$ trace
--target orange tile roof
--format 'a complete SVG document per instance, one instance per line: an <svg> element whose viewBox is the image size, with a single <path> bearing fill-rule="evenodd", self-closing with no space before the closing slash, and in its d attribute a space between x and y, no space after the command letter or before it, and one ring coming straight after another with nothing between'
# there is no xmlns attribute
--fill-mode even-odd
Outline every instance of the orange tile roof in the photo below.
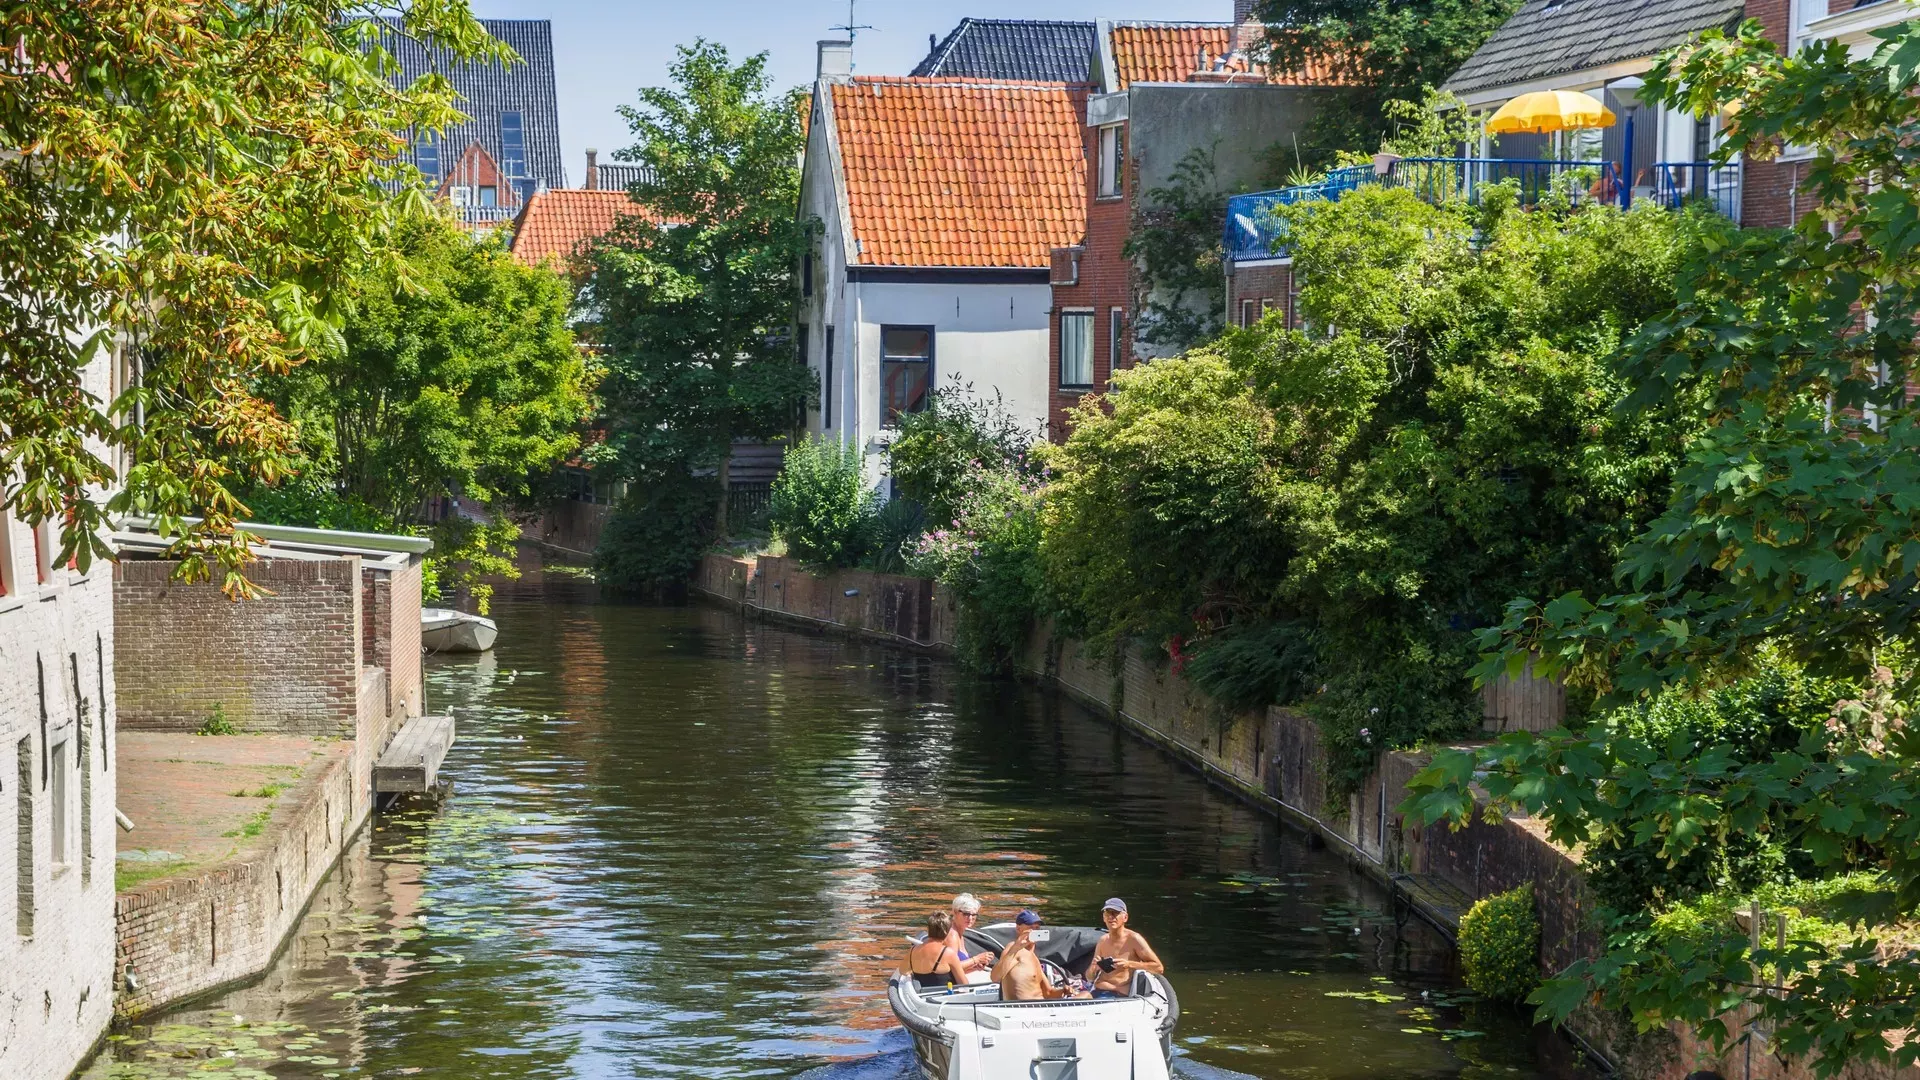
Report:
<svg viewBox="0 0 1920 1080"><path fill-rule="evenodd" d="M1229 74L1262 73L1266 82L1278 85L1342 85L1354 80L1325 61L1311 63L1305 72L1270 73L1239 58L1231 61L1224 72L1211 70L1219 58L1232 50L1232 28L1226 24L1186 23L1135 23L1116 23L1111 29L1111 43L1118 88L1124 89L1136 82L1225 81ZM1209 70L1198 69L1203 50Z"/></svg>
<svg viewBox="0 0 1920 1080"><path fill-rule="evenodd" d="M832 104L859 264L881 266L1047 268L1050 248L1076 243L1084 230L1087 183L1082 142L1084 89L1061 84L899 77L861 77L832 86Z"/></svg>
<svg viewBox="0 0 1920 1080"><path fill-rule="evenodd" d="M584 244L609 232L620 217L630 215L649 216L621 190L560 189L537 193L530 200L521 217L512 242L512 252L517 259L526 265L537 265L550 259L564 267L581 249Z"/></svg>

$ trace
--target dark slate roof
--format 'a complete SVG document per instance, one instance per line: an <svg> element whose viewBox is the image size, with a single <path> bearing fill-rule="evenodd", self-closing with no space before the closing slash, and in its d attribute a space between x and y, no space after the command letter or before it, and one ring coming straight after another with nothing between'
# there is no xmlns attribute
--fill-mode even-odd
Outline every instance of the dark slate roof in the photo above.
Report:
<svg viewBox="0 0 1920 1080"><path fill-rule="evenodd" d="M1461 94L1652 56L1704 30L1731 25L1741 17L1746 0L1529 0L1446 82L1444 89Z"/></svg>
<svg viewBox="0 0 1920 1080"><path fill-rule="evenodd" d="M624 190L641 181L652 179L652 166L641 164L603 164L596 165L597 177L594 186L601 189Z"/></svg>
<svg viewBox="0 0 1920 1080"><path fill-rule="evenodd" d="M526 146L527 175L546 188L567 188L560 142L551 23L547 20L481 19L488 33L510 46L524 62L507 67L491 64L456 63L442 53L424 48L418 41L391 31L384 35L384 45L393 53L401 69L396 81L405 84L432 70L445 75L462 100L456 106L472 119L442 133L440 157L443 169L477 140L495 161L502 161L500 115L513 111L521 112Z"/></svg>
<svg viewBox="0 0 1920 1080"><path fill-rule="evenodd" d="M1096 23L966 18L913 69L911 76L955 77L1052 82L1089 82L1097 43Z"/></svg>

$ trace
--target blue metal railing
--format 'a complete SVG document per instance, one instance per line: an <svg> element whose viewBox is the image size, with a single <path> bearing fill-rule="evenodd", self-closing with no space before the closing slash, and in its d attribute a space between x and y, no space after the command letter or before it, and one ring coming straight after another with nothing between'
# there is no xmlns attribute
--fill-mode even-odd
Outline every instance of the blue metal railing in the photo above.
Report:
<svg viewBox="0 0 1920 1080"><path fill-rule="evenodd" d="M1448 158L1404 158L1392 161L1383 184L1412 190L1425 201L1436 202L1462 197L1475 202L1486 186L1509 182L1516 186L1520 205L1531 207L1557 195L1572 205L1601 203L1625 206L1627 194L1620 183L1620 170L1614 162L1540 159Z"/></svg>
<svg viewBox="0 0 1920 1080"><path fill-rule="evenodd" d="M1316 183L1229 197L1224 242L1229 261L1243 261L1273 257L1284 248L1284 219L1272 211L1276 207L1313 199L1336 200L1345 193L1376 180L1374 168L1369 165L1332 170Z"/></svg>
<svg viewBox="0 0 1920 1080"><path fill-rule="evenodd" d="M1653 167L1654 199L1664 206L1677 209L1687 202L1699 201L1736 222L1740 221L1742 193L1742 168L1739 163L1721 164L1702 161L1687 162L1658 162Z"/></svg>

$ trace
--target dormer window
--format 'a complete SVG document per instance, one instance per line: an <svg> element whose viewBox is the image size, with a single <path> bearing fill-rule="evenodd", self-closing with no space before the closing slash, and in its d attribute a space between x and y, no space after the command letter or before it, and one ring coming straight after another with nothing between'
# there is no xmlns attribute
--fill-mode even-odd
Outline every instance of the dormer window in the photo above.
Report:
<svg viewBox="0 0 1920 1080"><path fill-rule="evenodd" d="M501 113L500 120L500 131L502 152L500 163L501 170L507 177L520 177L528 175L522 113L515 111Z"/></svg>
<svg viewBox="0 0 1920 1080"><path fill-rule="evenodd" d="M427 178L430 182L437 184L441 178L439 153L437 139L433 132L429 131L420 134L415 143L415 165Z"/></svg>

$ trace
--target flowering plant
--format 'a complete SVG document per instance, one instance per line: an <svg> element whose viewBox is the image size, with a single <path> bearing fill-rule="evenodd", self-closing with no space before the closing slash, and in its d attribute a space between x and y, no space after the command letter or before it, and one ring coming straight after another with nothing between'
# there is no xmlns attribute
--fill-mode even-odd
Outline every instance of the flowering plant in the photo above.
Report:
<svg viewBox="0 0 1920 1080"><path fill-rule="evenodd" d="M1012 468L993 468L974 462L969 466L955 502L953 526L929 531L909 553L909 567L953 591L961 615L959 647L965 660L987 669L1005 668L1025 642L1045 585L1039 563L1040 511L1045 481Z"/></svg>

